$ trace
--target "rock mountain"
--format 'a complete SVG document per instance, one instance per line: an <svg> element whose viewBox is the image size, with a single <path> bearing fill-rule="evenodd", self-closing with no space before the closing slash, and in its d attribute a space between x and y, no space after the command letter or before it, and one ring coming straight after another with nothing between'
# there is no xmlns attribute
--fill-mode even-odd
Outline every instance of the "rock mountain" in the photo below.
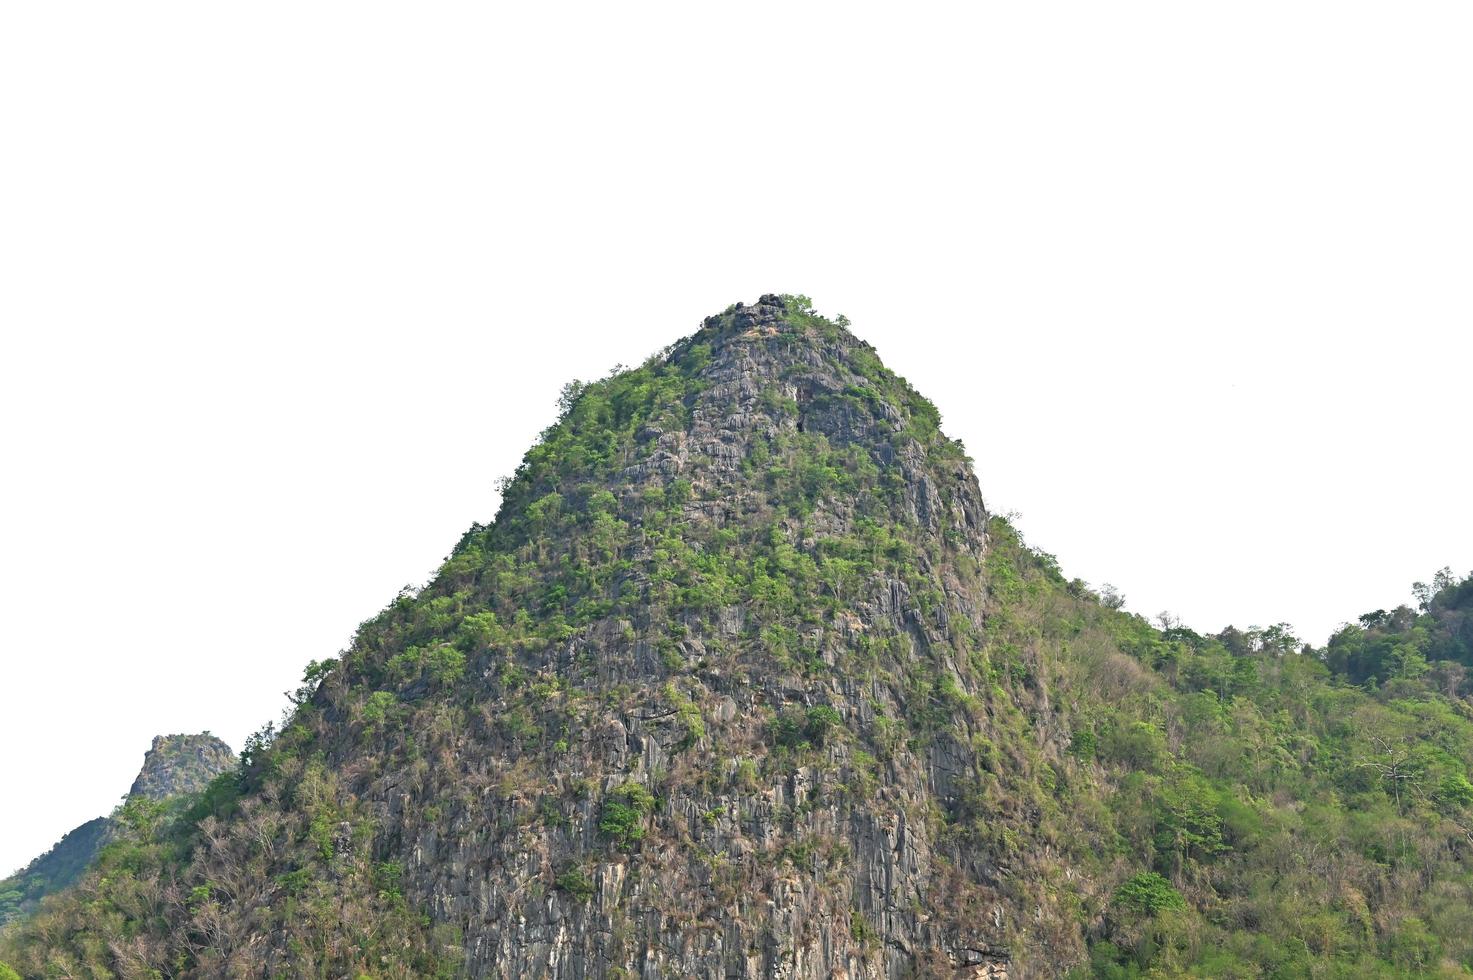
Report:
<svg viewBox="0 0 1473 980"><path fill-rule="evenodd" d="M1160 630L1074 579L986 510L964 447L942 434L936 409L881 363L871 348L796 296L733 306L639 368L564 389L560 414L507 483L495 523L470 528L428 586L402 594L361 627L341 657L309 666L289 724L254 736L239 765L172 818L139 806L123 814L124 839L77 888L0 942L0 954L26 976L837 978L1126 976L1460 976L1473 951L1458 910L1469 902L1473 731L1460 677L1415 650L1461 651L1473 589L1443 581L1421 611L1386 613L1313 652L1281 626L1205 637L1170 623ZM1335 671L1341 653L1388 680L1349 684Z"/></svg>

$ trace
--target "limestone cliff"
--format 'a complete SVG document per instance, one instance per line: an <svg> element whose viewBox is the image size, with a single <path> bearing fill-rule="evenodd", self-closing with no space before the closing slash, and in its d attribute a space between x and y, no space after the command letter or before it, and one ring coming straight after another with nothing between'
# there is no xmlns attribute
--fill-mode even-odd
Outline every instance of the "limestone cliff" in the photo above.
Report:
<svg viewBox="0 0 1473 980"><path fill-rule="evenodd" d="M646 976L754 977L902 977L918 971L1003 976L1016 917L1054 913L1020 907L998 889L1003 856L943 839L940 816L956 806L977 763L974 744L988 733L990 687L969 667L966 645L984 630L985 509L965 456L935 432L929 406L881 368L868 346L772 296L713 318L667 358L689 381L678 411L629 421L634 438L607 474L544 470L534 455L496 528L470 538L462 548L527 555L563 550L572 559L533 592L537 595L600 564L597 525L573 514L591 507L625 528L593 593L610 606L546 645L488 644L471 655L476 713L430 766L368 773L356 789L371 811L381 847L403 863L405 888L437 919L457 924L471 976L603 977L621 969ZM429 592L513 619L525 603L492 566L476 575L444 574ZM763 579L721 595L718 565L763 567ZM348 691L333 682L321 698L328 717L351 725ZM422 696L415 681L396 686L363 659L360 669L407 704ZM365 751L359 738L338 744L335 766L353 766ZM945 699L976 700L976 717L937 715ZM634 808L637 833L620 838L619 806ZM923 740L909 736L907 721L928 728ZM556 507L565 513L550 527L542 515ZM640 813L641 790L659 801ZM586 422L573 402L569 425Z"/></svg>

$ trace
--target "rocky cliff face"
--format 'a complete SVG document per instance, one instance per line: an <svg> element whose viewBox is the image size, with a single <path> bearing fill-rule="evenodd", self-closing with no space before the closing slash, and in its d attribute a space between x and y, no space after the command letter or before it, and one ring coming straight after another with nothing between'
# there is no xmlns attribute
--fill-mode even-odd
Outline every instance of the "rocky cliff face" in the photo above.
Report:
<svg viewBox="0 0 1473 980"><path fill-rule="evenodd" d="M216 776L235 765L235 756L227 744L207 732L196 735L163 735L155 737L145 757L143 765L128 794L160 801L176 795L201 792Z"/></svg>
<svg viewBox="0 0 1473 980"><path fill-rule="evenodd" d="M631 389L617 383L573 393L563 425L528 457L495 528L471 533L420 602L453 606L458 627L433 636L410 623L366 634L318 697L328 738L362 718L363 686L385 691L427 731L442 714L416 707L434 680L382 668L408 647L449 643L465 653L475 708L437 741L433 765L365 765L363 735L335 741L334 766L364 773L353 789L372 816L377 850L402 865L405 892L462 936L465 969L474 976L885 977L916 975L1004 976L1020 921L1056 915L1054 907L999 886L1017 858L946 832L948 816L976 806L998 717L1015 724L1018 706L999 702L975 653L986 624L986 511L964 453L937 431L934 411L845 330L771 296L710 319ZM558 620L553 631L513 625L531 616ZM646 391L674 378L668 404ZM1029 821L1026 812L999 821L997 832Z"/></svg>
<svg viewBox="0 0 1473 980"><path fill-rule="evenodd" d="M405 887L436 917L461 927L468 970L474 976L602 977L623 969L646 976L753 977L900 977L920 971L982 977L1004 976L1011 919L1023 911L998 902L999 862L941 838L938 815L954 806L975 767L974 730L941 720L923 743L902 736L905 721L986 690L966 666L966 641L984 630L985 509L967 461L927 425L929 408L881 369L868 348L843 331L802 317L776 296L711 319L670 360L690 372L691 391L677 414L635 421L632 449L593 490L530 467L520 494L530 510L557 494L556 507L574 509L572 495L612 494L604 512L629 529L602 594L616 606L541 649L493 648L475 658L480 722L422 775L391 768L362 785L385 849L403 859ZM767 563L777 581L694 601L680 593L710 583L699 567L725 551L738 563ZM488 534L489 547L531 553L550 547L544 530ZM562 739L531 740L505 723L525 711L535 726L554 718ZM759 589L791 589L810 564L812 593L768 604ZM501 582L480 580L489 606L516 615ZM572 550L575 566L598 559L576 538L552 545ZM620 839L620 806L634 810L634 832Z"/></svg>

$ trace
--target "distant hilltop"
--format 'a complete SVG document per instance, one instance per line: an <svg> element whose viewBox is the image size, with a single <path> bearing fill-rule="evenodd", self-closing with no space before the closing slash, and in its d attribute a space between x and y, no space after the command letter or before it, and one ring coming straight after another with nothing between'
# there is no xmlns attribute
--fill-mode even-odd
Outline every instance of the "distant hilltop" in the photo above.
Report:
<svg viewBox="0 0 1473 980"><path fill-rule="evenodd" d="M143 765L129 792L129 796L141 796L155 801L182 794L202 791L214 777L234 765L235 755L227 744L207 731L196 735L163 735L155 737L145 757Z"/></svg>
<svg viewBox="0 0 1473 980"><path fill-rule="evenodd" d="M98 817L68 832L52 848L11 877L0 881L0 927L30 913L45 896L69 887L81 878L115 830L112 817ZM199 734L162 735L155 737L129 792L129 797L161 801L202 791L215 777L236 765L235 755L226 743L207 732Z"/></svg>

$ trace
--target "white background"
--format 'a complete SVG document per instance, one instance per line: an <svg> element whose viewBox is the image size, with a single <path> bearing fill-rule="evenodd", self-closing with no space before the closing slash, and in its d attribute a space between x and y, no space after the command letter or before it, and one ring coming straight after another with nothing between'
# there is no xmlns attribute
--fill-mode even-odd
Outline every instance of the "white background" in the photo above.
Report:
<svg viewBox="0 0 1473 980"><path fill-rule="evenodd" d="M1473 207L1473 14L1466 3L1051 3L955 5L697 4L55 3L0 7L0 623L0 875L118 801L154 734L211 729L234 744L272 717L308 660L332 654L405 583L421 583L468 525L494 516L494 486L552 417L560 384L640 360L732 302L781 291L811 294L821 312L846 314L887 361L933 399L976 459L985 495L1076 576L1118 585L1138 613L1172 610L1200 630L1288 621L1315 642L1360 612L1406 600L1412 580L1473 565L1468 415Z"/></svg>

